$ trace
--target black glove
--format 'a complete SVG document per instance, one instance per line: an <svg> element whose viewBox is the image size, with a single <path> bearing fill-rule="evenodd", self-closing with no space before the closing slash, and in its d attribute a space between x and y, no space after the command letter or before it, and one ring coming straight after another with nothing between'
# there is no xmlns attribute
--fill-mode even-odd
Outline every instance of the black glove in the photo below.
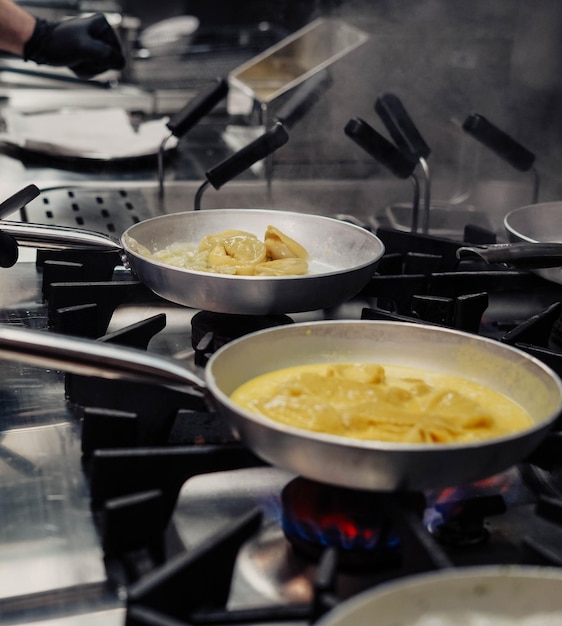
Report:
<svg viewBox="0 0 562 626"><path fill-rule="evenodd" d="M50 22L37 18L35 29L31 37L24 46L24 59L34 61L39 64L47 64L53 66L68 66L79 78L90 78L109 69L122 69L126 63L118 37L102 14L96 14L85 18L74 18L58 22Z"/></svg>

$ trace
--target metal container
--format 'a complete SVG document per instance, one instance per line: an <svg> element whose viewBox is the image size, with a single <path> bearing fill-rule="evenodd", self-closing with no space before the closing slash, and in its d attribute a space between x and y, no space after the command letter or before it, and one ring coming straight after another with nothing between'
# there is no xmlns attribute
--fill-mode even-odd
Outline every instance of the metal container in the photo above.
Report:
<svg viewBox="0 0 562 626"><path fill-rule="evenodd" d="M229 75L230 90L227 105L230 114L245 114L251 112L255 102L266 105L349 53L367 41L368 34L340 20L320 18L312 22L232 71Z"/></svg>

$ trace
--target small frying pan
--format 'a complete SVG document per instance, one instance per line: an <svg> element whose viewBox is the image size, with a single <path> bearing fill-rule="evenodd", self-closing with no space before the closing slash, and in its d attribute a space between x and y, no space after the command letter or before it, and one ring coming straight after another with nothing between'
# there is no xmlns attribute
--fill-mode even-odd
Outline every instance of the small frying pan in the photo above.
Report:
<svg viewBox="0 0 562 626"><path fill-rule="evenodd" d="M18 244L41 248L87 248L122 251L125 262L148 288L168 301L190 307L219 313L267 315L314 310L338 305L356 295L368 282L384 252L384 245L375 235L360 227L328 217L265 209L215 209L171 214L142 221L127 229L118 241L105 234L71 228L4 221L0 226L3 231L16 239ZM248 231L263 239L268 224L274 226L305 247L309 255L309 271L308 275L276 277L224 275L179 268L150 259L135 251L135 241L150 250L158 250L175 243L198 243L204 236L229 229Z"/></svg>
<svg viewBox="0 0 562 626"><path fill-rule="evenodd" d="M524 352L496 341L454 330L419 324L381 321L331 321L294 324L256 332L226 344L210 358L202 379L175 361L141 351L99 342L9 326L0 326L0 358L90 375L184 388L194 386L205 389L213 406L243 443L267 462L318 482L356 489L385 491L426 489L464 484L497 474L525 458L544 438L562 409L562 382L547 366ZM533 421L532 427L511 435L474 443L440 444L412 444L359 440L291 427L247 411L229 399L236 387L255 377L281 368L321 362L369 362L412 366L472 379L505 395L527 410Z"/></svg>
<svg viewBox="0 0 562 626"><path fill-rule="evenodd" d="M562 202L550 202L527 205L514 210L507 214L504 219L504 226L510 243L485 246L462 246L456 255L460 258L476 255L489 263L504 263L519 269L529 269L538 275L554 283L562 284Z"/></svg>

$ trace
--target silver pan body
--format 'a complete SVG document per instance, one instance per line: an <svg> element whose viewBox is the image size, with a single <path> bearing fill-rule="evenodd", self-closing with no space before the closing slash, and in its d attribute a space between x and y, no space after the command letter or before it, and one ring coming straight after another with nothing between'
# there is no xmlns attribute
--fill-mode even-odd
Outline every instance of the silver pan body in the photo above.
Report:
<svg viewBox="0 0 562 626"><path fill-rule="evenodd" d="M415 490L464 484L494 475L520 461L540 443L562 408L562 387L559 378L541 362L519 350L492 340L453 330L423 325L380 321L336 321L297 324L259 332L227 344L210 359L206 371L206 384L217 404L217 408L231 424L239 439L266 461L310 479L339 486L380 491ZM276 369L303 363L361 361L385 364L399 364L429 369L469 378L486 385L516 401L530 413L535 425L521 433L476 444L408 444L362 441L292 428L241 409L228 398L234 389L251 378Z"/></svg>
<svg viewBox="0 0 562 626"><path fill-rule="evenodd" d="M368 282L384 252L384 246L376 236L362 228L328 217L273 210L249 209L218 209L166 215L143 221L127 229L120 239L132 268L141 281L157 294L170 301L193 308L216 312L236 314L263 315L306 311L330 307L342 303L357 294ZM144 257L134 251L129 243L131 237L150 250L157 250L179 242L198 243L204 236L228 229L248 230L263 239L267 225L273 225L305 247L310 255L310 273L304 276L284 277L254 277L222 275L176 268Z"/></svg>
<svg viewBox="0 0 562 626"><path fill-rule="evenodd" d="M509 242L550 243L562 243L562 202L550 202L529 205L513 210L504 217L504 225ZM533 272L551 282L562 284L562 267L534 269Z"/></svg>

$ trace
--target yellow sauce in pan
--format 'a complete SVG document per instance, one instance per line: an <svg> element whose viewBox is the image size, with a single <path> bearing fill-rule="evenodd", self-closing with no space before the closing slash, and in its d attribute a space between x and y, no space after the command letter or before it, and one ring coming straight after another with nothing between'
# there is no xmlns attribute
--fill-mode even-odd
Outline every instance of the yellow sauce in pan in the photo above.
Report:
<svg viewBox="0 0 562 626"><path fill-rule="evenodd" d="M264 374L247 382L233 392L231 397L234 402L251 412L294 427L358 439L413 443L439 443L474 442L504 436L530 427L533 423L528 413L510 399L488 387L464 378L409 367L368 363L329 363L293 367Z"/></svg>

